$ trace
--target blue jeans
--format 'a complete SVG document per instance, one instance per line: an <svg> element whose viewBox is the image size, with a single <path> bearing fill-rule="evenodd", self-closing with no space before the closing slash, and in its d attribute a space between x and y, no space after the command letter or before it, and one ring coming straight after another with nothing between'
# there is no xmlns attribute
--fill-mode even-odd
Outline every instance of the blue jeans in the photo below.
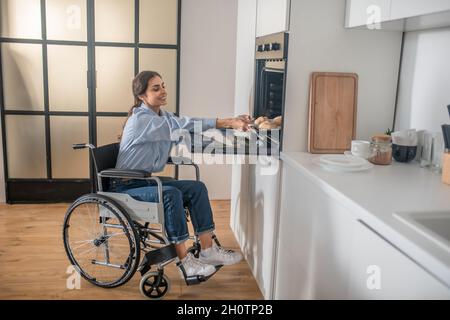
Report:
<svg viewBox="0 0 450 320"><path fill-rule="evenodd" d="M174 243L181 243L188 239L189 234L184 206L189 209L191 219L194 229L196 235L207 232L213 231L215 226L213 220L211 207L209 201L207 189L203 182L188 180L163 180L163 200L166 232L169 240ZM129 194L133 198L140 201L154 202L158 202L158 193L156 183L153 181L134 179L126 181L119 179L112 179L109 191Z"/></svg>

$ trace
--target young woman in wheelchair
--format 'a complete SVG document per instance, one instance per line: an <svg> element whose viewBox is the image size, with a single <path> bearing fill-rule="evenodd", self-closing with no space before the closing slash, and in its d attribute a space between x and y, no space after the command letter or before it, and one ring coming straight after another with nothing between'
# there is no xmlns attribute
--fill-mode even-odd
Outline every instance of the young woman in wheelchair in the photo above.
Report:
<svg viewBox="0 0 450 320"><path fill-rule="evenodd" d="M194 121L202 121L202 130L213 128L230 128L246 130L251 117L241 116L237 118L217 119L178 117L160 108L167 103L167 93L164 81L158 73L153 71L143 71L136 76L132 83L132 87L135 103L130 110L122 132L116 168L144 170L148 172L160 172L167 163L173 142L171 134L175 129L194 130ZM166 231L169 239L175 246L177 254L181 261L188 276L194 275L211 276L216 270L215 265L230 265L238 262L243 258L240 253L222 248L212 241L212 232L215 227L207 189L201 181L179 180L163 180L163 199ZM112 181L112 185L109 191L125 193L140 201L157 202L158 195L156 186L147 180L131 180L125 181L117 179ZM191 219L195 232L201 242L201 251L198 258L188 251L184 242L189 238L188 228L184 208L185 204L189 210Z"/></svg>

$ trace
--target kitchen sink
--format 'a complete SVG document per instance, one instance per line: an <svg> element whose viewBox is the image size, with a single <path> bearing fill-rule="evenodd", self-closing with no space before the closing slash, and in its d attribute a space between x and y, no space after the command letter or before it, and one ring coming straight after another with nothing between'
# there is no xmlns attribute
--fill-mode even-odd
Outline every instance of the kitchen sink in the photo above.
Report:
<svg viewBox="0 0 450 320"><path fill-rule="evenodd" d="M393 213L394 216L437 244L450 252L450 211L417 211L415 212L405 212Z"/></svg>

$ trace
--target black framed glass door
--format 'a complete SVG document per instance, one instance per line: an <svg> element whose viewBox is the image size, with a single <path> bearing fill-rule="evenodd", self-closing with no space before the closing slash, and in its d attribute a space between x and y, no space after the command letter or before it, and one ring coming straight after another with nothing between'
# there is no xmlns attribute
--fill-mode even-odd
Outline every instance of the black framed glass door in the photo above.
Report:
<svg viewBox="0 0 450 320"><path fill-rule="evenodd" d="M0 41L1 81L0 92L2 139L7 202L53 202L70 201L80 195L92 191L90 161L87 150L71 150L72 143L88 142L97 145L116 142L133 99L131 92L131 79L142 70L156 70L162 74L169 89L169 99L168 110L178 114L179 81L181 0L0 0L1 28ZM172 175L171 171L162 173Z"/></svg>

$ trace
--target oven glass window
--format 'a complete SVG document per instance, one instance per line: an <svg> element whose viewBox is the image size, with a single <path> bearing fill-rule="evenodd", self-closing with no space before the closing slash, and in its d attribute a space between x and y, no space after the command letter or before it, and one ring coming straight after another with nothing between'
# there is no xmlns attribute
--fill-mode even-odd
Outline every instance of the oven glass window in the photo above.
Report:
<svg viewBox="0 0 450 320"><path fill-rule="evenodd" d="M273 118L282 115L283 101L285 66L284 61L276 61L278 62L259 60L257 62L255 106L254 113L255 118L262 116Z"/></svg>
<svg viewBox="0 0 450 320"><path fill-rule="evenodd" d="M262 95L263 93L263 97L264 115L270 118L273 118L281 115L282 113L283 82L283 73L278 71L265 71L263 81L264 85Z"/></svg>

